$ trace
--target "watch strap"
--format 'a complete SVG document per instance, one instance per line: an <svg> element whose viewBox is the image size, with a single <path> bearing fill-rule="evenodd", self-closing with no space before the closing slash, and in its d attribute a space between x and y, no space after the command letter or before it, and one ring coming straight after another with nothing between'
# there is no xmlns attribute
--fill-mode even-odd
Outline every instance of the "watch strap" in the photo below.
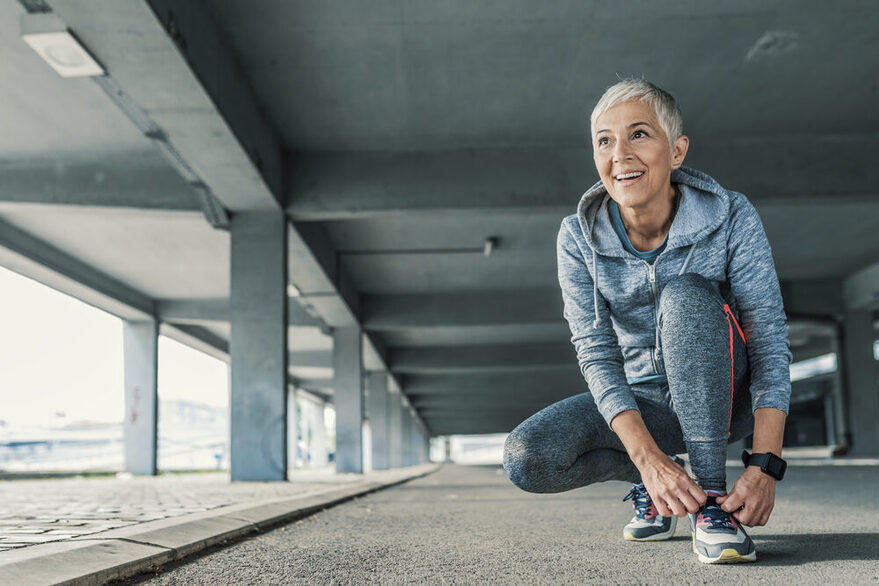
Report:
<svg viewBox="0 0 879 586"><path fill-rule="evenodd" d="M742 460L745 466L758 466L763 472L779 481L783 479L786 471L787 464L785 460L771 453L757 453L749 454L745 449L742 454Z"/></svg>

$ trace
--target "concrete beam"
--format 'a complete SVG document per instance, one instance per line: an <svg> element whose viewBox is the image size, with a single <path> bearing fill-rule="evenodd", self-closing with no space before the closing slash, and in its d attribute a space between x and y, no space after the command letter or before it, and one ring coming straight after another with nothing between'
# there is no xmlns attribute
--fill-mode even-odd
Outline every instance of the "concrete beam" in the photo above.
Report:
<svg viewBox="0 0 879 586"><path fill-rule="evenodd" d="M76 258L7 222L0 218L0 264L14 271L121 318L137 321L154 318L155 313L154 301L140 292L88 265Z"/></svg>
<svg viewBox="0 0 879 586"><path fill-rule="evenodd" d="M844 302L847 310L852 311L867 309L879 309L879 261L853 274L845 279L842 286Z"/></svg>
<svg viewBox="0 0 879 586"><path fill-rule="evenodd" d="M189 182L202 182L231 212L280 210L282 176L280 140L266 120L235 58L225 45L206 6L200 2L177 3L167 0L96 3L86 0L52 0L51 7L105 67L121 94L108 93L133 120L146 119L137 124L154 139L167 143L179 159Z"/></svg>
<svg viewBox="0 0 879 586"><path fill-rule="evenodd" d="M0 201L18 203L187 211L201 211L197 195L185 181L161 159L132 162L131 157L120 159L70 164L3 163L0 167Z"/></svg>
<svg viewBox="0 0 879 586"><path fill-rule="evenodd" d="M159 317L162 321L179 324L204 324L230 322L229 298L200 298L198 299L164 299L156 301L156 309ZM288 298L288 326L316 327L329 331L328 326L320 319L311 315L296 298Z"/></svg>
<svg viewBox="0 0 879 586"><path fill-rule="evenodd" d="M562 216L568 214L582 192L598 179L591 162L592 152L585 140L582 147L560 149L532 148L487 149L409 153L291 153L287 211L294 219L304 221L324 221L423 211L496 209L528 211L557 209ZM841 198L874 201L875 188L858 168L858 161L838 155L843 152L862 152L871 148L872 137L865 134L861 136L838 136L814 145L808 163L799 156L780 157L778 153L800 153L802 149L790 147L801 139L784 137L704 143L690 154L694 168L710 168L713 175L724 184L747 194L758 205L793 204L807 200L837 205ZM780 173L792 179L781 186L777 180ZM800 172L805 164L813 171L807 175Z"/></svg>
<svg viewBox="0 0 879 586"><path fill-rule="evenodd" d="M160 334L168 337L188 346L227 363L230 363L229 348L229 341L200 326L184 324L170 324L165 322L160 324Z"/></svg>
<svg viewBox="0 0 879 586"><path fill-rule="evenodd" d="M392 371L402 374L441 374L464 373L498 370L530 370L543 367L577 366L576 355L570 343L546 343L491 346L466 346L418 348L399 348L390 350L390 364Z"/></svg>
<svg viewBox="0 0 879 586"><path fill-rule="evenodd" d="M556 291L541 291L509 293L413 294L397 295L368 295L363 297L362 304L363 325L367 330L378 331L412 328L435 327L499 325L507 326L515 324L563 324L561 295Z"/></svg>
<svg viewBox="0 0 879 586"><path fill-rule="evenodd" d="M785 311L789 314L814 315L824 316L841 313L844 309L842 285L839 279L817 279L813 280L784 281L780 282Z"/></svg>
<svg viewBox="0 0 879 586"><path fill-rule="evenodd" d="M500 399L528 395L557 395L568 396L587 391L587 386L575 363L574 365L550 371L481 373L438 375L408 375L403 378L404 387L408 397L415 401L424 396L487 396Z"/></svg>
<svg viewBox="0 0 879 586"><path fill-rule="evenodd" d="M333 353L329 350L316 350L312 351L293 351L289 352L288 365L291 367L304 367L327 368L333 368Z"/></svg>

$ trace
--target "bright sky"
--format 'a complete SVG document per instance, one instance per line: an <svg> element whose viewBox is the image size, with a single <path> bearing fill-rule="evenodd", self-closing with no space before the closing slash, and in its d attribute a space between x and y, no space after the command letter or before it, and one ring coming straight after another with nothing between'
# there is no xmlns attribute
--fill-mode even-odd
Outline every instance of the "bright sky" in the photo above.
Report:
<svg viewBox="0 0 879 586"><path fill-rule="evenodd" d="M122 323L120 319L8 270L0 267L0 419L14 425L57 425L80 420L120 422L123 415L123 378ZM162 399L184 399L219 406L228 406L228 378L226 364L164 337L159 338L159 392Z"/></svg>

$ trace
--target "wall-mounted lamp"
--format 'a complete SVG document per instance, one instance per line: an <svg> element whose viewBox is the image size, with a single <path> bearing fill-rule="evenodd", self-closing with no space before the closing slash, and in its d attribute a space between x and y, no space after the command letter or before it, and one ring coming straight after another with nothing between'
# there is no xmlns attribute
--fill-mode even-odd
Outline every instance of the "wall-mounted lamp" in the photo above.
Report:
<svg viewBox="0 0 879 586"><path fill-rule="evenodd" d="M78 41L57 16L51 13L24 14L21 20L21 35L23 40L61 76L66 78L99 76L105 74L105 70Z"/></svg>

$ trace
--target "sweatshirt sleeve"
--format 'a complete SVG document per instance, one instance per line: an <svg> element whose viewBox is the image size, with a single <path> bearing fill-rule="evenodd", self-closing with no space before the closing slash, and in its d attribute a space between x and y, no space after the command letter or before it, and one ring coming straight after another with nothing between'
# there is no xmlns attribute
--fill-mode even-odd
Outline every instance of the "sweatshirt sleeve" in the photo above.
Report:
<svg viewBox="0 0 879 586"><path fill-rule="evenodd" d="M741 194L731 193L730 228L728 240L727 272L732 294L735 299L745 337L751 373L752 410L769 407L788 412L791 392L790 371L791 354L789 349L788 330L779 283L770 247L760 219L752 204Z"/></svg>
<svg viewBox="0 0 879 586"><path fill-rule="evenodd" d="M568 322L572 335L571 340L576 350L579 366L599 411L609 426L615 416L626 410L638 410L637 404L625 377L622 354L616 334L611 325L607 305L599 292L598 297L600 306L596 308L593 297L594 283L581 251L569 230L567 222L563 221L559 232L557 244L558 266L558 276L564 303L564 316ZM601 312L601 320L596 324L596 311Z"/></svg>

